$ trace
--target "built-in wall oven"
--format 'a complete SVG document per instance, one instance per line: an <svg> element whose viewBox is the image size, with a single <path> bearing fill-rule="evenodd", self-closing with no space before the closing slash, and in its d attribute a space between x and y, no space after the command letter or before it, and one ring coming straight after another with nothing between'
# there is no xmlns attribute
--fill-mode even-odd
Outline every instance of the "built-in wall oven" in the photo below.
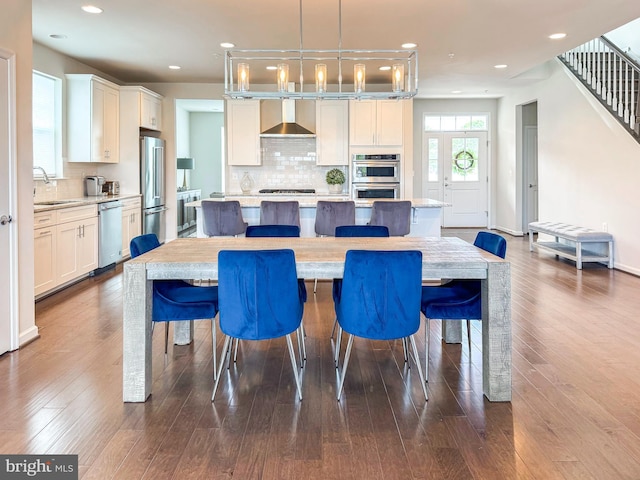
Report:
<svg viewBox="0 0 640 480"><path fill-rule="evenodd" d="M357 199L392 198L399 198L400 194L400 154L353 154L352 159L352 198Z"/></svg>

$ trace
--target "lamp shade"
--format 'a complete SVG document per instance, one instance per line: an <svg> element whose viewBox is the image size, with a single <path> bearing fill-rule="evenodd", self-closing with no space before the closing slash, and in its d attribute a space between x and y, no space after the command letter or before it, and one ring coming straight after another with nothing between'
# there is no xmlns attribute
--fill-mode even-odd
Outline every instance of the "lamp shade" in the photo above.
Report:
<svg viewBox="0 0 640 480"><path fill-rule="evenodd" d="M195 165L195 160L192 158L177 158L177 169L189 170L194 169Z"/></svg>

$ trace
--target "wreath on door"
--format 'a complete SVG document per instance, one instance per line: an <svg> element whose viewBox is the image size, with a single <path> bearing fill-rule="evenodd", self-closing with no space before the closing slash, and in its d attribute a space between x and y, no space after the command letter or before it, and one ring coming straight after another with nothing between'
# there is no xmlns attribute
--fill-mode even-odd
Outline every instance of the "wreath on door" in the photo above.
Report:
<svg viewBox="0 0 640 480"><path fill-rule="evenodd" d="M476 158L474 157L473 153L466 150L462 150L455 155L453 162L457 169L464 172L472 169L475 165Z"/></svg>

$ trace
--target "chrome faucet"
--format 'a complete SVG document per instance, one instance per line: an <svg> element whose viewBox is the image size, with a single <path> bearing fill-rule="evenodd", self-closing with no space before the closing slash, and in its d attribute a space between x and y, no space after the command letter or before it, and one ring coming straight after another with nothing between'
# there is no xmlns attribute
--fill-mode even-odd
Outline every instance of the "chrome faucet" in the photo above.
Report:
<svg viewBox="0 0 640 480"><path fill-rule="evenodd" d="M33 166L34 171L35 170L37 169L41 171L43 176L44 183L50 183L50 180L46 172L43 167L37 166Z"/></svg>

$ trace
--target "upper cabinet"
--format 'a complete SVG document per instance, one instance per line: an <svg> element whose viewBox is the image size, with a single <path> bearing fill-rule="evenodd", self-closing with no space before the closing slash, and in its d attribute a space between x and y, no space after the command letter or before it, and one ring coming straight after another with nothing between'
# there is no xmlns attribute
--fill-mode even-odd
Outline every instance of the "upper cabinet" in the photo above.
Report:
<svg viewBox="0 0 640 480"><path fill-rule="evenodd" d="M340 100L324 100L316 102L316 161L317 165L348 165L348 103Z"/></svg>
<svg viewBox="0 0 640 480"><path fill-rule="evenodd" d="M261 165L260 142L260 100L227 100L225 108L226 114L227 144L227 161L228 165Z"/></svg>
<svg viewBox="0 0 640 480"><path fill-rule="evenodd" d="M86 74L66 74L67 84L67 134L68 162L88 162L119 163L119 86L94 75Z"/></svg>
<svg viewBox="0 0 640 480"><path fill-rule="evenodd" d="M403 101L399 100L353 100L349 102L350 106L349 116L350 120L349 143L353 146L403 146Z"/></svg>
<svg viewBox="0 0 640 480"><path fill-rule="evenodd" d="M125 86L120 88L121 115L134 119L138 127L150 130L161 131L162 127L162 96L152 91L140 86Z"/></svg>

